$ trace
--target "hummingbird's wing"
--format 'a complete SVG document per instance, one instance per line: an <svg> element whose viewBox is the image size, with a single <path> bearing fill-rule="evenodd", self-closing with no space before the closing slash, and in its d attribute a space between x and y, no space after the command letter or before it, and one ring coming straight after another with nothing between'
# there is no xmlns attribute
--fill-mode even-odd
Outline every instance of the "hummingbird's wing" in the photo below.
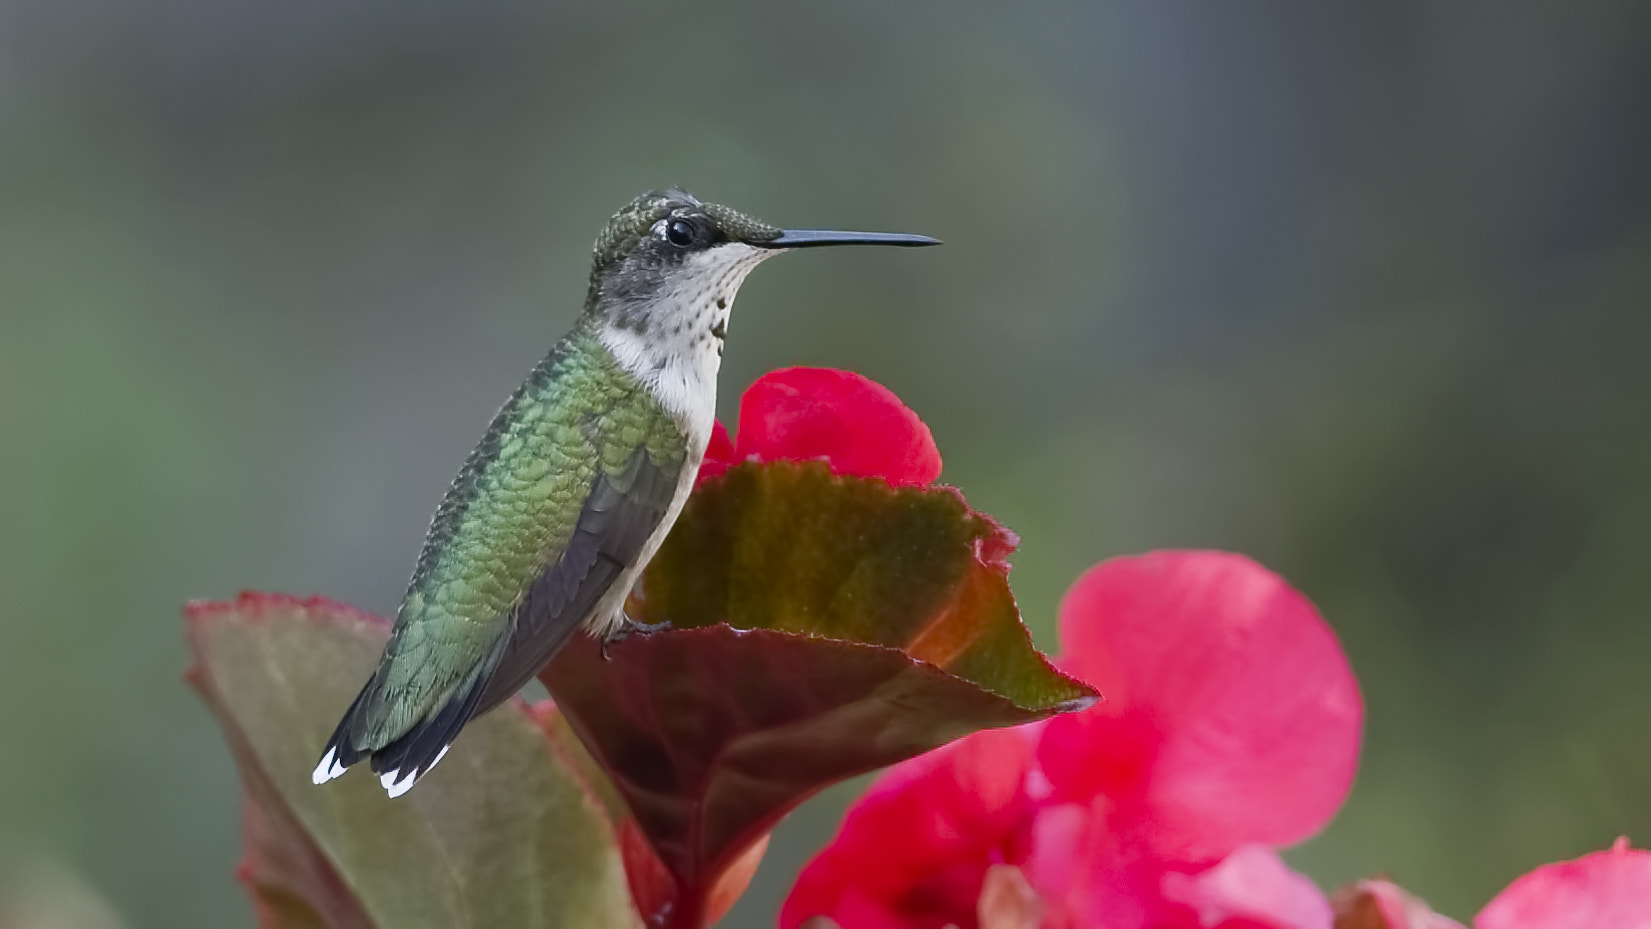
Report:
<svg viewBox="0 0 1651 929"><path fill-rule="evenodd" d="M657 465L644 447L636 449L617 472L598 472L567 547L537 577L511 616L511 622L472 679L406 733L371 754L371 769L382 777L394 796L410 788L417 777L433 766L468 721L509 698L531 679L584 623L628 567L636 562L673 504L682 464Z"/></svg>
<svg viewBox="0 0 1651 929"><path fill-rule="evenodd" d="M636 563L672 505L680 479L681 465L663 466L654 462L645 447L636 449L617 473L599 473L578 519L574 534L563 554L538 577L515 612L507 646L480 699L476 713L483 712L510 697L535 676L591 614L627 568Z"/></svg>

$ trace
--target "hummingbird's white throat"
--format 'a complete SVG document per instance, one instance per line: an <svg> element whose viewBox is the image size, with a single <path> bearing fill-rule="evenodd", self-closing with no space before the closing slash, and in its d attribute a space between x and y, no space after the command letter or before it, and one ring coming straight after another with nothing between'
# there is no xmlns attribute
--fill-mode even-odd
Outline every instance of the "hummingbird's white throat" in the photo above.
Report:
<svg viewBox="0 0 1651 929"><path fill-rule="evenodd" d="M739 287L751 269L780 250L760 248L737 242L729 242L686 256L658 291L610 316L600 332L600 340L625 370L642 382L676 420L689 440L689 453L695 465L705 449L714 422L716 383L729 316Z"/></svg>

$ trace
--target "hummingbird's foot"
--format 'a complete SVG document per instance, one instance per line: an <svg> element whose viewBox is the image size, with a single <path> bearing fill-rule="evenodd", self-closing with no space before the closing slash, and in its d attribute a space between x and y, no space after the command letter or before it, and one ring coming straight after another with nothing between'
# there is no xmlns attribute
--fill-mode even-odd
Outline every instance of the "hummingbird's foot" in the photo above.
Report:
<svg viewBox="0 0 1651 929"><path fill-rule="evenodd" d="M601 650L604 660L612 660L608 650L610 646L636 635L646 636L671 629L673 624L668 620L650 624L637 622L622 612L620 616L621 622L617 627L603 636Z"/></svg>

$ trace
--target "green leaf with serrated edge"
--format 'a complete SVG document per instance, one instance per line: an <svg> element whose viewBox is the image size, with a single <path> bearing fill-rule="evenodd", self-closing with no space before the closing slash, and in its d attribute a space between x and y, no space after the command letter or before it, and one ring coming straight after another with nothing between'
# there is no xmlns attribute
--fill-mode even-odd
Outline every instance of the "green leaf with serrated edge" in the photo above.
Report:
<svg viewBox="0 0 1651 929"><path fill-rule="evenodd" d="M673 631L617 642L604 662L594 642L578 637L542 675L568 721L612 779L677 886L670 912L645 914L657 922L683 926L682 908L699 909L724 867L799 802L835 781L914 756L977 729L1023 723L1093 702L1093 690L1055 670L1033 647L1008 588L1003 557L1014 547L1014 537L947 488L892 488L880 480L835 477L819 463L743 464L697 489L628 606L630 617L644 623L671 622Z"/></svg>
<svg viewBox="0 0 1651 929"><path fill-rule="evenodd" d="M639 920L631 905L612 829L598 803L551 739L554 732L516 701L471 723L445 760L404 797L390 801L368 771L353 772L320 788L309 782L316 753L378 658L389 629L384 621L326 601L247 594L233 604L191 604L185 629L196 661L190 677L220 719L250 787L248 799L268 807L258 813L299 828L341 881L343 887L285 886L284 899L301 901L292 911L315 914L332 926L355 926L327 910L345 890L372 924L387 929L431 927L637 927ZM263 842L265 830L253 829L248 839ZM305 872L285 868L282 879Z"/></svg>

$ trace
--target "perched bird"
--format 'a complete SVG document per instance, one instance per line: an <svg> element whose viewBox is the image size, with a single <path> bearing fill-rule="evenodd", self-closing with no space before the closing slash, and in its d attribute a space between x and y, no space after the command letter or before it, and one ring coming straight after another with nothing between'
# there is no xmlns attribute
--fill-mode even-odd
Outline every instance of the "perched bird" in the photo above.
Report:
<svg viewBox="0 0 1651 929"><path fill-rule="evenodd" d="M579 628L607 641L641 629L622 612L628 593L672 526L691 489L713 428L716 382L730 310L743 278L765 258L791 248L861 244L913 246L939 244L927 236L775 228L722 205L702 202L679 190L645 193L615 215L597 239L587 298L580 319L503 405L447 490L433 519L380 663L337 726L311 779L321 785L366 757L390 796L400 796L437 763L466 722L507 699L533 677Z"/></svg>

